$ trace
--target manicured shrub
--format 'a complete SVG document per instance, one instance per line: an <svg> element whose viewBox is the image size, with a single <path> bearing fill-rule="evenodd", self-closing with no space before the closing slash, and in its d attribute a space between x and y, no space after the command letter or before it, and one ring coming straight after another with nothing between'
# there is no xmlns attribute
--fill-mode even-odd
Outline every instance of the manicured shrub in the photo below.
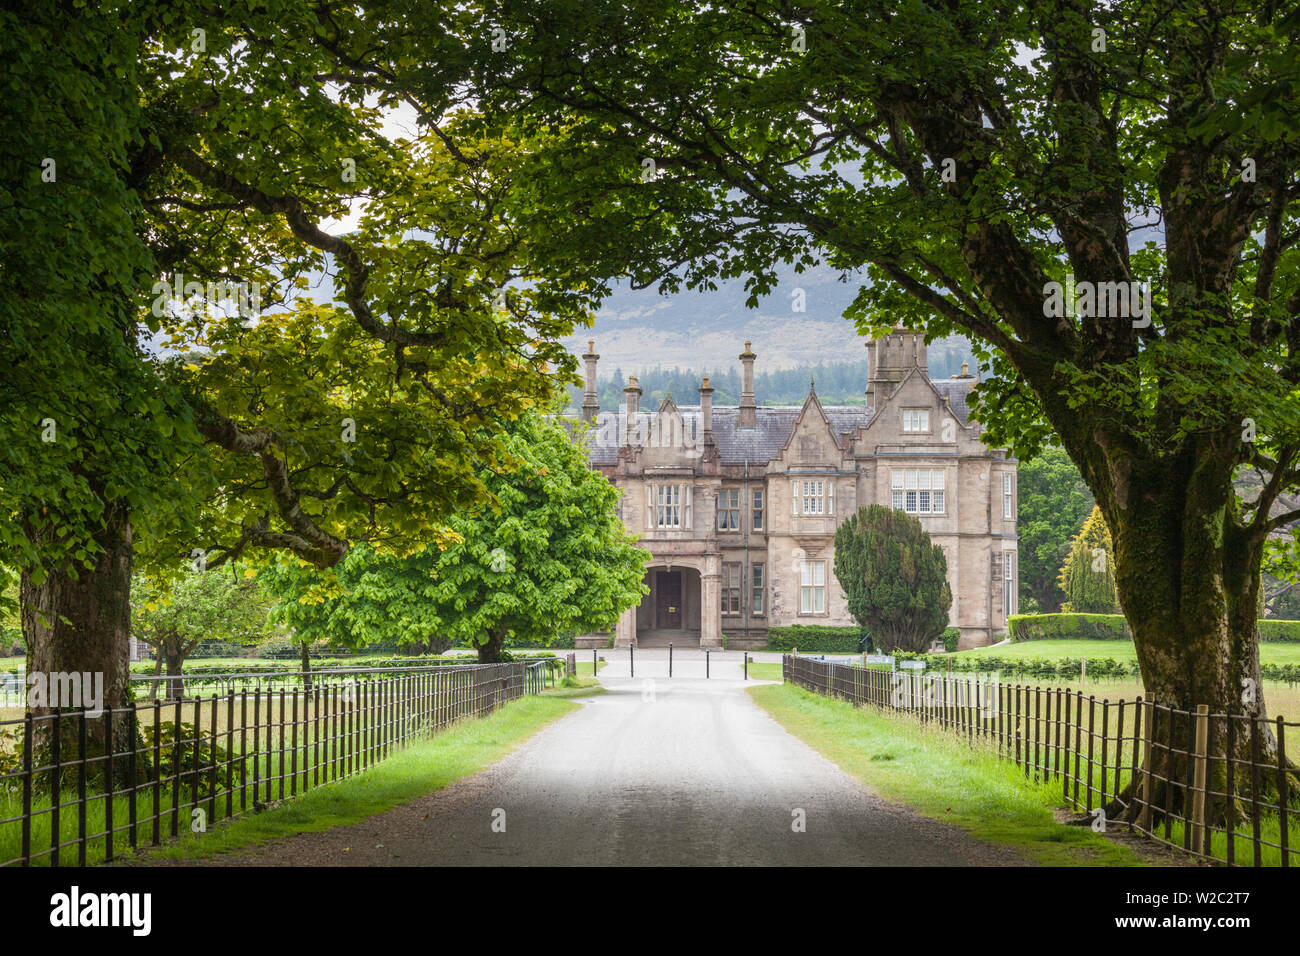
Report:
<svg viewBox="0 0 1300 956"><path fill-rule="evenodd" d="M928 649L932 642L941 636L948 622L953 597L947 581L947 567L943 549L933 543L917 517L880 505L870 505L851 514L836 530L834 572L843 590L849 612L858 623L870 629L878 645L919 651Z"/></svg>
<svg viewBox="0 0 1300 956"><path fill-rule="evenodd" d="M955 627L948 627L944 631L942 636L945 648L948 653L957 652L961 634L959 629Z"/></svg>
<svg viewBox="0 0 1300 956"><path fill-rule="evenodd" d="M1012 615L1008 620L1008 629L1012 640L1016 642L1051 639L1064 640L1091 639L1100 640L1132 640L1132 634L1123 615L1107 614L1059 613L1039 615Z"/></svg>
<svg viewBox="0 0 1300 956"><path fill-rule="evenodd" d="M1294 620L1262 619L1258 621L1261 641L1270 642L1279 642L1300 643L1300 621Z"/></svg>
<svg viewBox="0 0 1300 956"><path fill-rule="evenodd" d="M856 626L800 625L782 626L768 629L768 651L788 652L795 648L802 652L856 653L861 650L861 641L866 632L864 628Z"/></svg>

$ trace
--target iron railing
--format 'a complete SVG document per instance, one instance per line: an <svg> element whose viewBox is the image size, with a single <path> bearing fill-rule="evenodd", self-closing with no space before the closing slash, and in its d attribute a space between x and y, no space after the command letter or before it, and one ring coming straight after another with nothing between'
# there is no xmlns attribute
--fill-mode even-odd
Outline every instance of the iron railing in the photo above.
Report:
<svg viewBox="0 0 1300 956"><path fill-rule="evenodd" d="M550 669L540 661L481 665L314 671L311 690L293 682L265 687L265 674L225 675L246 682L236 690L232 682L213 695L146 701L100 711L61 710L0 721L0 866L112 861L122 849L154 845L187 830L205 830L216 822L363 772L408 741L464 718L484 716L505 703L543 690Z"/></svg>

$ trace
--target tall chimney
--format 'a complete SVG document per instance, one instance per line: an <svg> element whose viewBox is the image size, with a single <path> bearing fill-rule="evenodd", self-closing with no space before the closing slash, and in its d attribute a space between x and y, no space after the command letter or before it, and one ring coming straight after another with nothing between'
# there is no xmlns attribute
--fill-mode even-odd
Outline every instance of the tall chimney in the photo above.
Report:
<svg viewBox="0 0 1300 956"><path fill-rule="evenodd" d="M739 427L754 427L756 423L756 406L754 392L754 361L756 356L751 349L751 342L745 341L745 352L740 354L739 358L742 363L742 391L740 400L738 421Z"/></svg>
<svg viewBox="0 0 1300 956"><path fill-rule="evenodd" d="M628 446L632 446L634 437L637 433L637 428L639 413L639 399L642 393L636 376L629 376L627 385L624 389L625 403L626 430L624 444Z"/></svg>
<svg viewBox="0 0 1300 956"><path fill-rule="evenodd" d="M585 366L585 387L581 418L583 422L588 423L594 422L599 412L599 406L597 390L597 362L600 356L594 352L594 340L588 340L588 352L582 356Z"/></svg>
<svg viewBox="0 0 1300 956"><path fill-rule="evenodd" d="M704 375L702 384L699 388L701 415L702 441L705 445L712 444L712 396L715 389L710 386L708 377Z"/></svg>

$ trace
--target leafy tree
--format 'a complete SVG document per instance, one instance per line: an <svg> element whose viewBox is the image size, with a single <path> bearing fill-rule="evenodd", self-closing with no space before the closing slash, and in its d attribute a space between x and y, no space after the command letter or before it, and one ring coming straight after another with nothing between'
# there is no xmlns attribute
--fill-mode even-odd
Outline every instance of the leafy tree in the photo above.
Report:
<svg viewBox="0 0 1300 956"><path fill-rule="evenodd" d="M953 596L947 580L946 558L941 547L933 543L917 518L902 511L875 504L859 509L837 528L835 539L834 572L846 596L849 610L855 620L869 631L877 647L923 653L946 627Z"/></svg>
<svg viewBox="0 0 1300 956"><path fill-rule="evenodd" d="M1022 605L1026 606L1031 598L1045 614L1060 611L1064 594L1058 582L1061 568L1070 552L1072 536L1080 527L1094 506L1093 498L1077 468L1060 448L1047 448L1033 460L1020 463L1017 477L1018 493L1017 528L1019 536L1019 564Z"/></svg>
<svg viewBox="0 0 1300 956"><path fill-rule="evenodd" d="M500 433L513 417L547 404L574 364L559 342L585 314L590 287L572 265L538 253L554 220L529 214L530 190L513 172L533 143L490 136L451 139L471 99L464 85L477 49L458 38L478 29L469 12L380 0L337 9L302 0L225 9L220 4L159 2L80 5L37 0L0 21L5 60L23 63L3 126L5 268L0 278L0 358L6 373L0 385L0 542L22 574L23 627L36 669L104 671L108 705L125 702L132 562L176 574L197 554L211 568L259 549L288 550L320 568L336 564L357 541L400 552L437 541L447 513L483 498L482 468L504 466ZM407 138L387 134L382 109L400 102L417 110L421 127ZM296 301L322 273L335 281L325 304ZM160 289L180 288L180 301L168 301ZM230 308L231 291L252 314ZM330 227L354 213L356 226Z"/></svg>
<svg viewBox="0 0 1300 956"><path fill-rule="evenodd" d="M154 648L157 654L156 675L165 664L170 698L176 698L184 695L183 664L200 643L214 640L245 644L254 644L264 635L269 604L257 583L254 569L232 565L227 569L189 572L178 579L159 579L137 574L133 586L133 634L139 640ZM158 682L153 683L150 697L156 696Z"/></svg>
<svg viewBox="0 0 1300 956"><path fill-rule="evenodd" d="M498 662L507 636L546 643L562 634L612 627L619 614L642 598L646 552L636 548L614 509L619 491L587 466L581 434L576 442L563 422L529 415L512 426L505 444L515 464L505 475L484 471L480 476L493 496L493 506L456 514L448 522L449 542L403 558L359 546L325 575L314 575L299 562L284 560L262 572L278 601L272 619L292 627L300 639L324 639L354 647L383 640L419 645L434 635L477 646L481 663Z"/></svg>
<svg viewBox="0 0 1300 956"><path fill-rule="evenodd" d="M591 258L670 292L747 275L752 305L774 286L778 264L827 262L862 284L849 315L865 334L895 323L936 337L964 332L990 373L974 396L987 442L1028 459L1054 435L1082 473L1114 537L1115 576L1148 698L1171 708L1266 715L1259 674L1257 602L1261 562L1270 535L1300 518L1279 496L1300 487L1300 284L1296 176L1300 161L1300 60L1293 39L1300 26L1296 5L1111 2L1076 0L926 4L809 2L710 7L659 0L549 0L501 4L498 19L513 44L485 106L568 127L592 148L548 160L563 171L549 200L568 214L599 221L587 244ZM1185 779L1186 728L1155 764L1145 805L1164 806L1163 780ZM1242 467L1262 474L1258 497L1241 498L1232 481ZM1131 814L1142 802L1127 794L1108 811ZM1160 740L1170 729L1163 710L1152 729Z"/></svg>
<svg viewBox="0 0 1300 956"><path fill-rule="evenodd" d="M1112 554L1113 544L1109 530L1099 507L1094 506L1078 534L1071 539L1069 554L1059 573L1058 584L1068 597L1062 608L1064 612L1110 614L1118 612Z"/></svg>

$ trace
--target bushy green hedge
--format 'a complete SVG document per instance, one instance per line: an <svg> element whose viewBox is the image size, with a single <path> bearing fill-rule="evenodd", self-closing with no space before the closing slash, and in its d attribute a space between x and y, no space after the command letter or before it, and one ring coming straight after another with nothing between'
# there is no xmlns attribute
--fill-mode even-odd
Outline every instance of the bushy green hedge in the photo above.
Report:
<svg viewBox="0 0 1300 956"><path fill-rule="evenodd" d="M768 651L788 652L797 647L802 652L857 653L861 648L860 643L866 629L857 626L799 625L772 627L768 629Z"/></svg>
<svg viewBox="0 0 1300 956"><path fill-rule="evenodd" d="M1014 615L1008 618L1008 628L1012 640L1018 642L1049 639L1066 640L1090 639L1103 640L1132 640L1131 631L1123 615L1058 613L1035 615ZM1261 619L1258 623L1262 642L1300 642L1300 621L1269 619Z"/></svg>
<svg viewBox="0 0 1300 956"><path fill-rule="evenodd" d="M1277 642L1300 643L1300 621L1292 620L1262 619L1258 621L1261 641L1268 642Z"/></svg>
<svg viewBox="0 0 1300 956"><path fill-rule="evenodd" d="M769 628L767 650L786 653L797 647L800 652L819 653L857 653L861 651L861 640L869 632L861 626L792 625ZM960 637L960 629L950 626L943 631L941 636L947 651L955 651ZM884 653L892 649L885 648Z"/></svg>
<svg viewBox="0 0 1300 956"><path fill-rule="evenodd" d="M407 657L321 658L312 660L312 669L353 668L419 667L472 664L477 663L477 655ZM182 672L186 677L232 673L295 671L300 669L298 660L267 660L245 659L227 663L192 665L185 665ZM556 659L557 655L548 651L504 652L504 660ZM131 664L131 673L153 675L154 665L150 660Z"/></svg>
<svg viewBox="0 0 1300 956"><path fill-rule="evenodd" d="M1103 640L1131 640L1132 636L1124 615L1112 614L1057 613L1036 615L1013 615L1008 618L1008 629L1012 640L1018 642L1049 639L1066 640L1090 639Z"/></svg>
<svg viewBox="0 0 1300 956"><path fill-rule="evenodd" d="M513 638L507 638L506 646L524 648L552 648L566 650L571 650L575 648L575 635L569 634L559 636L549 642L538 640L532 641Z"/></svg>
<svg viewBox="0 0 1300 956"><path fill-rule="evenodd" d="M927 669L938 672L971 673L998 672L1002 679L1023 678L1079 680L1083 659L1006 658L981 655L929 655L900 653L895 655L898 660L911 659L924 659L927 663ZM1135 660L1116 661L1110 658L1087 658L1087 672L1088 679L1140 679L1138 664ZM1300 682L1300 665L1261 662L1261 677L1266 680L1284 682L1293 686Z"/></svg>

